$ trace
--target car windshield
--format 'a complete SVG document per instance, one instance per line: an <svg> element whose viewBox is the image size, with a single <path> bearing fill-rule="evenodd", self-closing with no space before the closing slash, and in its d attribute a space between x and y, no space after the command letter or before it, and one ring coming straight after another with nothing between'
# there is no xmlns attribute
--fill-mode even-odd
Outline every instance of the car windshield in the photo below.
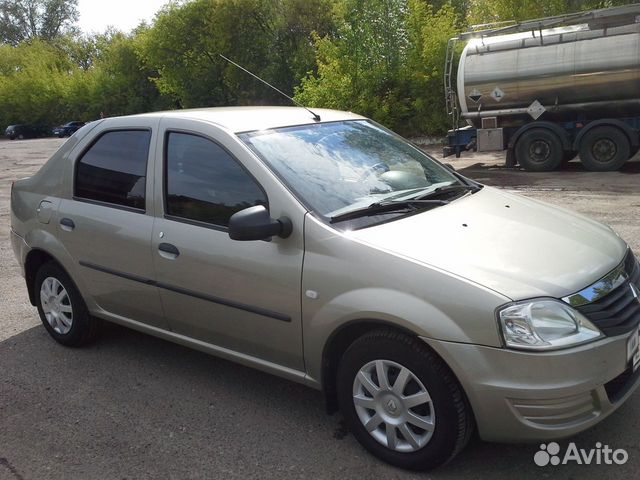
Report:
<svg viewBox="0 0 640 480"><path fill-rule="evenodd" d="M439 187L462 184L457 177L417 148L391 132L369 121L351 120L265 130L239 134L240 138L292 189L302 202L319 215L330 218L363 208L377 202L410 198L415 195L422 195Z"/></svg>

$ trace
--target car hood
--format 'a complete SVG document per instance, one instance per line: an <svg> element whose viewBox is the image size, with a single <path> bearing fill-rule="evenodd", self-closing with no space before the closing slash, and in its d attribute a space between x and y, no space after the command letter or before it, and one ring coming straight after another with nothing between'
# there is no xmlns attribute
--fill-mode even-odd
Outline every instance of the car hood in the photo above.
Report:
<svg viewBox="0 0 640 480"><path fill-rule="evenodd" d="M626 243L607 226L577 214L533 200L485 186L481 191L455 200L450 204L408 217L376 226L350 232L351 237L379 249L462 277L496 291L514 300L518 300L540 296L562 297L580 290L598 280L621 262L627 248Z"/></svg>

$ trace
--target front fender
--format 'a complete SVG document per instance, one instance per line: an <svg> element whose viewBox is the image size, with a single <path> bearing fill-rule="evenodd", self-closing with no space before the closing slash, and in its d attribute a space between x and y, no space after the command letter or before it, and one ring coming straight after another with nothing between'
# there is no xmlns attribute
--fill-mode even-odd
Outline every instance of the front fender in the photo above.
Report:
<svg viewBox="0 0 640 480"><path fill-rule="evenodd" d="M494 299L485 298L486 307L477 308L482 295L475 295L473 291L468 291L467 302L456 304L447 303L446 314L443 308L416 295L391 288L373 287L364 287L339 294L323 302L304 296L302 303L305 365L311 382L317 382L322 378L323 356L328 345L342 328L359 323L376 324L396 328L421 337L459 343L482 344L497 347L502 346L494 314L496 304Z"/></svg>
<svg viewBox="0 0 640 480"><path fill-rule="evenodd" d="M431 338L454 338L460 342L471 343L471 339L452 318L440 309L420 298L404 292L387 288L362 288L341 294L324 304L315 313L309 324L309 329L317 329L321 331L333 331L343 324L357 320L368 319L389 323L419 335Z"/></svg>
<svg viewBox="0 0 640 480"><path fill-rule="evenodd" d="M500 347L501 343L495 312L496 308L511 300L503 295L456 275L371 246L347 234L342 234L308 216L305 225L305 252L302 283L302 323L305 366L311 383L322 378L323 353L333 334L346 325L355 322L379 322L427 338L460 343L469 343Z"/></svg>

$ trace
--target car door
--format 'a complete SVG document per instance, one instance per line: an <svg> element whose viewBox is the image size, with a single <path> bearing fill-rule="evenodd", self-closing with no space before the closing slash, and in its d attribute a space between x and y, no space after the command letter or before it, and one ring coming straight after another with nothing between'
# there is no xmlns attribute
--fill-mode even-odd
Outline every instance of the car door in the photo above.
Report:
<svg viewBox="0 0 640 480"><path fill-rule="evenodd" d="M303 239L302 228L305 211L278 183L270 172L231 134L210 124L194 120L165 118L161 121L160 130L156 176L156 204L162 209L155 223L152 245L158 285L166 317L174 332L242 355L288 369L303 370L300 291L303 254ZM273 217L288 216L294 224L293 233L286 239L274 237L271 241L234 241L229 238L227 226L232 213L257 204L267 205Z"/></svg>
<svg viewBox="0 0 640 480"><path fill-rule="evenodd" d="M89 308L94 312L114 319L123 318L137 321L161 328L166 328L158 291L151 281L154 271L150 244L154 220L153 203L153 160L158 118L139 118L135 120L112 120L96 127L95 134L84 138L70 153L71 158L66 176L72 196L61 200L58 210L59 237L78 266L78 271L88 292L86 297Z"/></svg>

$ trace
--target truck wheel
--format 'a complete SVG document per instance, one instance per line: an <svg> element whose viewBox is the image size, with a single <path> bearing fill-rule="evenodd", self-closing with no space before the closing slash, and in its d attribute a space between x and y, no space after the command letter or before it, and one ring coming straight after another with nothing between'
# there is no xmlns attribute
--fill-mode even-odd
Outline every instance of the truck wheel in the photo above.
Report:
<svg viewBox="0 0 640 480"><path fill-rule="evenodd" d="M515 148L515 152L516 158L521 167L528 171L553 171L560 167L563 161L564 153L562 142L555 133L548 129L544 128L533 128L523 133L517 142Z"/></svg>
<svg viewBox="0 0 640 480"><path fill-rule="evenodd" d="M366 334L355 341L347 350L340 361L336 383L340 407L348 426L357 440L375 456L395 466L413 470L424 470L436 467L448 461L464 448L474 428L474 423L470 407L457 380L445 363L420 340L403 334L385 330L378 330Z"/></svg>
<svg viewBox="0 0 640 480"><path fill-rule="evenodd" d="M599 126L590 130L582 137L579 147L579 153L581 161L587 170L594 171L615 171L622 167L631 156L631 149L629 141L627 137L620 129L610 126Z"/></svg>

